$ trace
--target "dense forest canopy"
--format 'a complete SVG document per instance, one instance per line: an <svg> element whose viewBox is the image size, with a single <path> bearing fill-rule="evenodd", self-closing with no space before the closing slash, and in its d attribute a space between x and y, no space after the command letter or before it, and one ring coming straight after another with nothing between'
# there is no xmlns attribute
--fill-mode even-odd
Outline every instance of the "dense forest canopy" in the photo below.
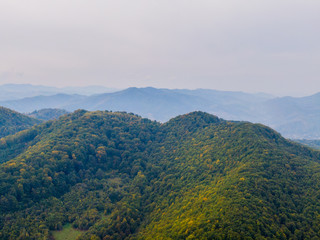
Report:
<svg viewBox="0 0 320 240"><path fill-rule="evenodd" d="M0 148L1 161L0 172L0 239L52 239L52 231L62 229L65 224L71 224L73 228L83 230L78 239L277 239L320 239L320 183L319 179L320 163L320 153L287 140L273 130L262 125L245 122L230 122L202 112L195 112L177 117L163 124L126 113L101 111L93 112L79 110L57 120L44 123L12 136L1 139Z"/></svg>

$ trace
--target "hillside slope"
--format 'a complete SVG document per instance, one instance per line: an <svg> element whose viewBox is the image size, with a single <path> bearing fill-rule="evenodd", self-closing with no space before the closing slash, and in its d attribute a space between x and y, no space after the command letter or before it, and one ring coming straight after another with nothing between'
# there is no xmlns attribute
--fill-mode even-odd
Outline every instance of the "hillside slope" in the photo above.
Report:
<svg viewBox="0 0 320 240"><path fill-rule="evenodd" d="M5 137L2 142L7 148L0 147L0 153L13 149L0 166L0 239L50 239L52 230L62 229L67 222L84 233L77 239L298 239L319 238L320 188L319 174L320 168L320 153L288 141L272 130L264 126L245 122L229 122L202 112L195 112L177 117L164 124L157 123L131 114L121 113L76 111L57 120L45 123L25 132L25 137L17 135L9 139Z"/></svg>
<svg viewBox="0 0 320 240"><path fill-rule="evenodd" d="M310 239L319 236L317 232L319 222L310 215L319 214L320 206L317 199L319 195L319 153L308 150L298 145L290 143L272 130L264 126L241 122L237 123L223 122L217 125L194 131L178 120L172 127L180 134L169 135L161 150L167 163L166 174L160 182L165 185L167 192L163 193L154 200L156 204L148 220L140 229L136 239L292 239ZM159 192L159 188L155 185L152 192Z"/></svg>
<svg viewBox="0 0 320 240"><path fill-rule="evenodd" d="M0 107L0 138L8 135L16 133L20 131L31 127L36 124L40 123L41 121L34 118L29 117L19 113L3 107Z"/></svg>

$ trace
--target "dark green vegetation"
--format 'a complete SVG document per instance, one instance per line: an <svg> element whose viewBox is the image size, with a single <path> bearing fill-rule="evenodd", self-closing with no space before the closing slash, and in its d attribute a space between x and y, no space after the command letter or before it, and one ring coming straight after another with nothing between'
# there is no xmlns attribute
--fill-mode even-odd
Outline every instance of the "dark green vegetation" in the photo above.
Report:
<svg viewBox="0 0 320 240"><path fill-rule="evenodd" d="M36 124L40 123L41 121L34 118L29 117L4 107L0 107L0 138L8 135L16 133L25 129L27 129L31 127Z"/></svg>
<svg viewBox="0 0 320 240"><path fill-rule="evenodd" d="M50 108L46 108L44 109L33 111L33 112L28 114L28 116L38 119L43 120L49 120L58 119L59 117L68 113L66 110L62 109L58 109L54 108L55 109Z"/></svg>
<svg viewBox="0 0 320 240"><path fill-rule="evenodd" d="M4 163L0 167L0 239L51 239L53 231L62 229L65 224L70 224L74 228L83 231L78 240L97 239L301 239L320 239L320 156L319 152L288 141L272 130L264 126L245 122L228 122L206 113L196 112L177 117L164 124L160 124L131 114L122 113L77 111L54 121L50 121L19 134L2 139L0 151Z"/></svg>

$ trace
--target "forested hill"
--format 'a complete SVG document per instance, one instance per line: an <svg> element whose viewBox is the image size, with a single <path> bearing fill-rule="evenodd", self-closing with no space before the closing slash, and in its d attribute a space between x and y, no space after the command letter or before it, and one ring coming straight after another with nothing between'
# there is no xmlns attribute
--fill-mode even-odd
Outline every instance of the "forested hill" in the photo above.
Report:
<svg viewBox="0 0 320 240"><path fill-rule="evenodd" d="M41 120L46 120L44 121L56 119L63 115L68 114L66 113L70 113L63 109L51 108L44 108L46 109L42 109L34 111L28 114L27 115L34 118Z"/></svg>
<svg viewBox="0 0 320 240"><path fill-rule="evenodd" d="M41 121L34 118L29 117L9 109L0 106L0 138L8 135L13 134L25 129L29 128L34 125L40 123Z"/></svg>
<svg viewBox="0 0 320 240"><path fill-rule="evenodd" d="M67 222L74 228L82 231L78 239L269 239L320 239L319 227L320 223L320 182L319 178L320 164L320 156L319 152L288 141L266 126L243 122L229 122L202 112L195 112L177 117L163 124L145 119L132 114L105 112L88 112L80 110L54 121L47 122L17 135L2 139L0 150L4 163L0 165L0 239L51 239L53 230L61 230Z"/></svg>

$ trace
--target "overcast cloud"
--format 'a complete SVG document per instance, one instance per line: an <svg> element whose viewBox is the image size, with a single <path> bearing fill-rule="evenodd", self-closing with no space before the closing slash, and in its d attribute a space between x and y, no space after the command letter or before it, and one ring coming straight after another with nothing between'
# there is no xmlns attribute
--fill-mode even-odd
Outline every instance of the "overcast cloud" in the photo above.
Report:
<svg viewBox="0 0 320 240"><path fill-rule="evenodd" d="M178 0L0 0L0 84L9 83L28 83L57 86L84 85L101 85L118 88L151 86L169 88L207 88L225 90L236 90L250 92L267 92L280 95L294 95L299 96L320 92L320 26L320 0L314 0Z"/></svg>

